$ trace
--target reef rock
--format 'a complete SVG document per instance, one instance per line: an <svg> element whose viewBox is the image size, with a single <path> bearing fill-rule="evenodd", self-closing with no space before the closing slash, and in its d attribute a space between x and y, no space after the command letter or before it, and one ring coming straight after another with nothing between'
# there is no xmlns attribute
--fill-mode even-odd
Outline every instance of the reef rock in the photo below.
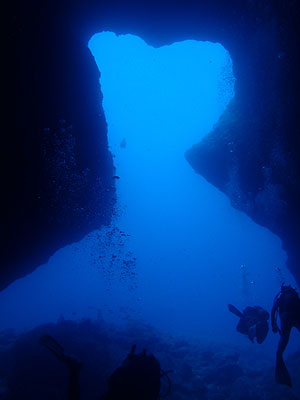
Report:
<svg viewBox="0 0 300 400"><path fill-rule="evenodd" d="M272 4L265 1L254 7L254 14L248 13L238 23L243 34L243 49L239 51L231 51L232 42L227 48L232 56L236 81L236 93L235 97L212 131L198 144L186 152L186 157L195 170L229 197L233 206L249 215L255 222L264 226L280 237L288 256L288 266L300 284L299 262L300 258L299 244L300 234L300 205L299 118L298 114L299 98L298 83L300 62L298 48L299 27L298 22L299 12L296 2L277 2Z"/></svg>

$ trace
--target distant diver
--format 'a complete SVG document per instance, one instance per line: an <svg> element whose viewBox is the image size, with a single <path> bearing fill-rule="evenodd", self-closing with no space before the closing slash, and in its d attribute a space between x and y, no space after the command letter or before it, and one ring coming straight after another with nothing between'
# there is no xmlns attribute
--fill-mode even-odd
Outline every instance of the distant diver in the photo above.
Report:
<svg viewBox="0 0 300 400"><path fill-rule="evenodd" d="M230 312L239 317L240 319L236 328L238 332L247 335L250 341L254 344L254 338L256 338L257 343L260 344L264 341L268 333L269 329L268 321L269 317L269 313L260 306L249 306L244 309L243 312L239 311L236 307L231 304L228 304L228 308Z"/></svg>
<svg viewBox="0 0 300 400"><path fill-rule="evenodd" d="M276 382L283 385L292 386L291 378L283 360L283 353L289 341L290 333L292 328L295 327L300 331L300 299L296 290L290 286L282 284L280 292L275 297L271 313L271 317L272 331L275 333L279 332L280 338L278 345L276 359L275 378ZM277 321L277 317L279 314L281 329L278 328Z"/></svg>
<svg viewBox="0 0 300 400"><path fill-rule="evenodd" d="M120 367L116 369L110 377L108 383L109 387L108 392L98 400L156 400L165 397L169 394L171 387L171 383L168 374L173 371L162 371L158 360L151 354L146 354L146 349L140 353L135 355L136 345L133 345L130 352L125 359ZM74 358L66 355L61 345L49 335L42 335L38 342L51 352L57 359L65 364L69 368L68 400L80 400L79 373L83 365ZM164 376L167 382L167 388L162 396L161 392L161 380Z"/></svg>

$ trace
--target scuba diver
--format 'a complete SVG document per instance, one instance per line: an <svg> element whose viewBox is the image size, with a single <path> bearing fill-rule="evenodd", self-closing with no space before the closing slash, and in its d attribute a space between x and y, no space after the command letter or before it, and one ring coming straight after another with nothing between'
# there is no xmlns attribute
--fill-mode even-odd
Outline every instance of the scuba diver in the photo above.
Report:
<svg viewBox="0 0 300 400"><path fill-rule="evenodd" d="M160 396L160 385L161 373L160 364L156 358L152 354L148 355L146 354L146 350L144 350L139 354L135 354L136 345L133 345L130 352L120 367L115 370L108 380L109 388L108 393L101 397L100 400L119 400L123 399L138 400L157 400Z"/></svg>
<svg viewBox="0 0 300 400"><path fill-rule="evenodd" d="M240 318L237 327L236 326L237 331L248 336L249 339L253 344L255 336L258 344L261 344L265 339L268 333L269 328L268 321L269 317L269 313L260 306L249 306L244 309L243 312L239 311L236 307L231 304L228 304L229 311Z"/></svg>
<svg viewBox="0 0 300 400"><path fill-rule="evenodd" d="M290 286L282 284L280 292L275 297L271 313L271 319L272 331L275 333L279 332L280 338L278 345L276 357L275 379L277 383L291 387L292 385L290 376L283 359L283 353L288 343L292 327L296 327L300 332L300 299L296 290ZM281 328L279 330L277 323L277 315L279 315Z"/></svg>
<svg viewBox="0 0 300 400"><path fill-rule="evenodd" d="M145 350L135 355L136 345L133 345L130 352L120 367L116 369L110 377L108 382L109 386L109 391L98 400L157 400L168 395L171 388L171 383L168 374L173 371L162 371L158 360L151 354L147 355ZM51 352L57 359L65 364L69 370L69 374L68 393L67 400L80 400L79 373L83 365L74 358L66 355L61 345L49 335L42 335L38 342ZM161 395L161 380L162 376L166 378L168 386L164 395Z"/></svg>

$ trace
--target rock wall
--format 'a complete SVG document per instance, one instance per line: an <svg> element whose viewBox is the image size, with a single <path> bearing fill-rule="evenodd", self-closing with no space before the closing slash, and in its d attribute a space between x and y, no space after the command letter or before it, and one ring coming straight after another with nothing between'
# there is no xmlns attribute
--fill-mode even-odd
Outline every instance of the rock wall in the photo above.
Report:
<svg viewBox="0 0 300 400"><path fill-rule="evenodd" d="M4 31L5 44L3 52L5 87L5 105L2 123L1 170L1 270L0 289L15 279L30 272L61 247L77 240L93 229L109 223L114 203L113 168L112 157L107 148L106 125L101 106L101 93L97 68L87 47L88 40L94 33L104 30L141 35L150 45L158 46L186 39L206 40L220 42L231 53L236 81L236 96L215 128L203 141L187 151L186 156L193 168L230 197L233 205L281 237L289 258L289 266L299 282L299 170L299 124L298 120L299 56L298 8L295 0L227 0L169 2L169 0L137 2L131 1L68 0L39 2L33 0L25 2L20 0L7 10Z"/></svg>
<svg viewBox="0 0 300 400"><path fill-rule="evenodd" d="M43 263L58 249L81 238L90 231L110 221L114 196L112 159L107 147L106 124L101 106L101 93L99 85L99 72L85 43L74 35L62 11L55 2L28 3L19 2L18 7L8 14L10 31L6 31L6 91L5 100L7 109L5 113L6 129L2 134L1 159L3 166L1 170L2 193L1 200L1 270L0 289L15 279L28 273Z"/></svg>
<svg viewBox="0 0 300 400"><path fill-rule="evenodd" d="M299 10L295 2L282 2L277 4L277 8L268 6L267 2L255 8L255 18L249 16L244 31L244 51L239 54L232 53L235 66L236 86L236 96L213 130L203 141L187 151L186 157L193 167L210 182L224 192L230 199L233 206L249 215L255 222L264 226L280 237L288 256L288 266L300 284L299 262L300 258L299 244L300 234L300 220L299 203L300 199L299 124L298 110L299 104L299 53L297 49L299 44L299 29L297 25Z"/></svg>

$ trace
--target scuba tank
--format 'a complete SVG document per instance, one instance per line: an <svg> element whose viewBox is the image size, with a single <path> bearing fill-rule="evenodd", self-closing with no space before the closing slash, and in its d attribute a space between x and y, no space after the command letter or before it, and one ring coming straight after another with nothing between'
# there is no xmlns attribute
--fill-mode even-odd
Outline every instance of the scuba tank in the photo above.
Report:
<svg viewBox="0 0 300 400"><path fill-rule="evenodd" d="M133 345L130 352L120 367L115 370L109 379L109 391L101 400L157 400L160 398L165 397L169 394L171 382L168 376L169 371L164 372L161 370L159 361L151 354L146 354L146 350L143 350L140 354L135 354L136 345ZM161 384L161 380L162 376L166 379L169 386L164 395L160 394Z"/></svg>
<svg viewBox="0 0 300 400"><path fill-rule="evenodd" d="M281 291L281 292L278 298L279 302L279 312L280 314L284 312L300 312L300 299L298 294L296 290L290 286L282 286Z"/></svg>

